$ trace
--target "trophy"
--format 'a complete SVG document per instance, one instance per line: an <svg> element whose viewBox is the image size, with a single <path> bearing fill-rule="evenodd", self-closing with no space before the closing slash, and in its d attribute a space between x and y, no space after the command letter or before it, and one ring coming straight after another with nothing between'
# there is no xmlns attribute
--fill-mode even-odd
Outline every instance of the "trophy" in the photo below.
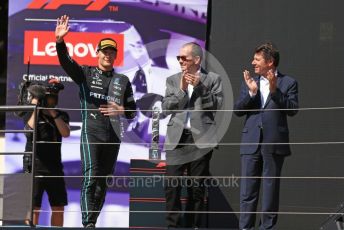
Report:
<svg viewBox="0 0 344 230"><path fill-rule="evenodd" d="M161 152L159 148L159 127L160 111L158 107L154 107L153 109L152 118L152 135L151 146L149 152L149 159L152 160L160 160L161 158Z"/></svg>

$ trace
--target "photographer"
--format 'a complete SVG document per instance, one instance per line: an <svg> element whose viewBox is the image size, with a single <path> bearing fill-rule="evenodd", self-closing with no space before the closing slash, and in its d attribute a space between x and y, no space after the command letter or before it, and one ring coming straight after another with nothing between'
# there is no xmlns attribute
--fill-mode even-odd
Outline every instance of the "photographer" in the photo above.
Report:
<svg viewBox="0 0 344 230"><path fill-rule="evenodd" d="M67 113L59 110L53 109L58 103L58 93L65 87L56 79L51 79L47 85L32 85L28 87L29 103L34 105L52 109L43 109L38 111L37 138L37 142L55 142L53 143L37 143L35 157L35 173L39 176L64 176L63 167L61 160L61 143L62 137L68 137L70 133L69 122L69 117ZM37 226L39 218L39 213L41 206L42 198L44 191L48 194L49 201L52 210L51 223L52 226L63 226L63 214L64 208L67 204L67 194L65 186L65 182L63 177L44 177L40 178L35 178L34 193L34 207L33 224ZM34 113L28 112L23 117L25 124L25 129L33 129L34 125L35 117ZM31 172L32 155L26 154L23 159L23 170L27 173ZM28 133L25 151L28 152L32 151L32 147L33 133Z"/></svg>

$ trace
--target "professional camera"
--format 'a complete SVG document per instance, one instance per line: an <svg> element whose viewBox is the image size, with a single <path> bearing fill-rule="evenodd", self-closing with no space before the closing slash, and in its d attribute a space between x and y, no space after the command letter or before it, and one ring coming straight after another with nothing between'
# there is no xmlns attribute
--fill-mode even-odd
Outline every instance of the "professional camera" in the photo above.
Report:
<svg viewBox="0 0 344 230"><path fill-rule="evenodd" d="M27 100L28 104L32 104L32 99L36 98L38 101L38 106L43 107L49 107L47 101L48 97L51 97L55 99L57 105L58 95L59 91L64 89L64 85L60 83L57 79L50 79L48 83L49 84L44 85L39 83L35 84L31 84L27 89L28 93L26 94L28 95Z"/></svg>
<svg viewBox="0 0 344 230"><path fill-rule="evenodd" d="M64 84L60 83L58 79L52 78L54 79L50 79L48 83L44 84L40 82L24 81L19 85L19 89L18 100L17 105L31 105L32 103L32 99L34 98L38 99L39 102L38 106L45 107L47 107L47 98L50 97L54 97L56 101L56 105L58 101L58 95L59 91L64 89ZM26 113L21 111L16 111L15 114L19 117L23 117Z"/></svg>

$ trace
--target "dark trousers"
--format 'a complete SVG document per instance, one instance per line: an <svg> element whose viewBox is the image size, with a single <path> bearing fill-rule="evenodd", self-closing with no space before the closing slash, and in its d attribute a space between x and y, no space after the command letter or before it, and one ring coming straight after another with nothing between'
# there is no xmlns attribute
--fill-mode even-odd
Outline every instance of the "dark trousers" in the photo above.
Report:
<svg viewBox="0 0 344 230"><path fill-rule="evenodd" d="M88 144L91 143L104 143L104 140L95 134L86 134L82 133L81 140L84 143L80 145L83 177L81 195L80 201L82 213L82 223L84 226L90 223L96 223L99 215L104 203L107 189L106 176L114 174L113 173L118 154L119 148L118 144L105 145L99 144ZM111 140L108 142L118 143L118 140ZM105 177L93 177L95 176L103 176Z"/></svg>
<svg viewBox="0 0 344 230"><path fill-rule="evenodd" d="M200 227L202 220L202 213L186 213L182 221L181 191L183 187L187 187L187 194L188 194L185 211L198 212L196 211L204 212L205 189L204 178L186 178L167 178L165 182L166 211L174 211L172 212L167 212L166 217L167 226L171 228L182 227ZM180 150L184 148L189 151L200 151L194 146L179 145L175 148L179 151L170 150L167 154L166 176L184 176L186 171L187 176L209 176L209 162L212 154L212 150L189 162L181 164L169 164L168 161L169 154L180 154ZM188 143L193 144L194 142L191 134L183 132L180 142L181 144Z"/></svg>
<svg viewBox="0 0 344 230"><path fill-rule="evenodd" d="M266 178L262 179L258 178L241 178L240 199L240 212L256 212L258 202L261 180L262 182L262 212L278 212L279 206L279 202L280 178ZM244 177L280 177L284 160L284 156L273 154L262 154L260 150L259 150L254 154L241 155L241 175ZM259 226L259 229L263 230L268 229L274 229L277 222L278 214L262 214ZM239 229L254 229L256 215L251 213L241 213L240 216Z"/></svg>

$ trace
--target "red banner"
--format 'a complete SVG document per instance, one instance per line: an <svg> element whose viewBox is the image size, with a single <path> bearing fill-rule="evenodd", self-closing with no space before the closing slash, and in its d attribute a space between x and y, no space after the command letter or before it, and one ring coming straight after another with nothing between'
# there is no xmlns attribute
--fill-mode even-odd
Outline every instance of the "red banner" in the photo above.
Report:
<svg viewBox="0 0 344 230"><path fill-rule="evenodd" d="M92 66L97 65L97 44L102 38L109 37L117 41L118 49L117 57L114 64L116 66L123 66L123 58L124 34L110 34L96 33L74 32L70 32L66 37L66 43L70 56L81 65L90 65ZM55 38L54 32L44 31L25 31L24 46L24 65L30 57L30 64L49 65L60 65L57 56Z"/></svg>
<svg viewBox="0 0 344 230"><path fill-rule="evenodd" d="M34 0L28 5L27 9L40 9L55 10L64 5L84 5L89 6L85 9L88 11L100 11L111 1L109 0L94 0L96 1L88 0L53 0L49 2L48 0Z"/></svg>

